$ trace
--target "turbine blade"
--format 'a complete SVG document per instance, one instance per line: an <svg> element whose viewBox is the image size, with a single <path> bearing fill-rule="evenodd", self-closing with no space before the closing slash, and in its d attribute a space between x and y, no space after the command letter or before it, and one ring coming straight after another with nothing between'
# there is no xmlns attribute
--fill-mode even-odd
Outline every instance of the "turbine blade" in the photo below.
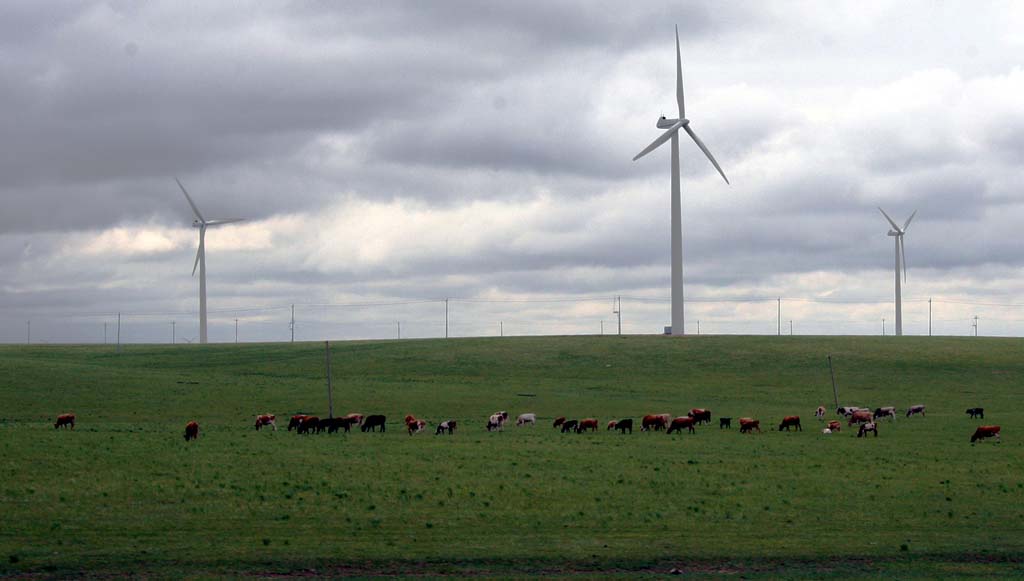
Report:
<svg viewBox="0 0 1024 581"><path fill-rule="evenodd" d="M201 222L206 222L186 190L176 176L175 179L181 190L185 196L195 215Z"/></svg>
<svg viewBox="0 0 1024 581"><path fill-rule="evenodd" d="M199 243L192 273L192 276L194 276L200 260L201 255L204 253L205 239L205 227L200 230L200 239Z"/></svg>
<svg viewBox="0 0 1024 581"><path fill-rule="evenodd" d="M691 129L689 123L683 127L711 162L723 178L728 185L730 183L720 166L706 146L695 133L692 129Z"/></svg>
<svg viewBox="0 0 1024 581"><path fill-rule="evenodd" d="M888 214L884 212L884 210L880 207L878 207L879 210L891 225L893 229L897 231L898 232L901 230Z"/></svg>
<svg viewBox="0 0 1024 581"><path fill-rule="evenodd" d="M678 131L679 127L683 125L681 121L676 123L668 129L646 148L634 157L632 161L635 161L649 153L658 147L670 138L674 134Z"/></svg>
<svg viewBox="0 0 1024 581"><path fill-rule="evenodd" d="M903 270L904 279L905 284L907 280L906 266L905 251L904 240L903 235L899 236L899 241L901 256L901 262Z"/></svg>
<svg viewBox="0 0 1024 581"><path fill-rule="evenodd" d="M242 218L232 218L230 219L213 219L206 222L206 225L211 226L221 225L226 224L244 221L246 220Z"/></svg>
<svg viewBox="0 0 1024 581"><path fill-rule="evenodd" d="M911 222L912 221L916 214L917 210L915 210L907 220L904 225L903 227L903 231L905 232Z"/></svg>
<svg viewBox="0 0 1024 581"><path fill-rule="evenodd" d="M676 25L676 39L677 61L677 80L677 102L679 115L679 119L685 119L685 107L681 68L681 61L680 46L678 32L678 25Z"/></svg>

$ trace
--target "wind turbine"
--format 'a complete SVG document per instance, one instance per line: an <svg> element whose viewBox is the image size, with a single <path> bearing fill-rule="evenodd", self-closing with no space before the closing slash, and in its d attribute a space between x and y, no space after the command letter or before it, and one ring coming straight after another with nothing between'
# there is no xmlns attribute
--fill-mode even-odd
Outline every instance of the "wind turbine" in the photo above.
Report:
<svg viewBox="0 0 1024 581"><path fill-rule="evenodd" d="M212 219L208 220L204 218L184 187L176 177L175 179L194 213L193 227L199 229L199 241L197 253L192 273L194 277L198 266L200 279L199 302L200 332L199 343L204 344L208 343L207 326L206 268L205 251L205 235L208 227L243 221L239 218L225 219Z"/></svg>
<svg viewBox="0 0 1024 581"><path fill-rule="evenodd" d="M679 151L679 130L683 129L693 140L728 184L728 180L720 166L708 149L690 126L690 120L685 117L684 95L682 81L680 47L678 33L678 26L676 26L676 93L679 119L667 119L663 116L659 118L656 127L667 130L646 148L634 157L634 162L660 146L671 138L671 253L672 335L685 335L684 320L684 307L682 253L681 206Z"/></svg>
<svg viewBox="0 0 1024 581"><path fill-rule="evenodd" d="M903 276L903 281L906 282L906 265L905 260L904 237L906 230L916 214L916 210L914 211L901 228L892 220L892 218L879 207L880 211L892 227L887 236L895 237L895 292L896 336L902 336L902 315L900 271L902 264Z"/></svg>

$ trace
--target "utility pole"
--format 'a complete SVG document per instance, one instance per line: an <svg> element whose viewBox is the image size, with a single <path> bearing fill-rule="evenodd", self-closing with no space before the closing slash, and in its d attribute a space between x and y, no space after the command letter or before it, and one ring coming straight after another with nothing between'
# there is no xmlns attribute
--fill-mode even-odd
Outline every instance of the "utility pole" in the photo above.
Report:
<svg viewBox="0 0 1024 581"><path fill-rule="evenodd" d="M499 336L502 337L503 337L503 321L499 321Z"/></svg>
<svg viewBox="0 0 1024 581"><path fill-rule="evenodd" d="M31 344L31 320L27 321L27 344Z"/></svg>
<svg viewBox="0 0 1024 581"><path fill-rule="evenodd" d="M834 393L834 398L836 407L838 410L839 404L837 389L837 385L835 379L834 369L833 367L831 355L828 355L828 361L830 370L830 374Z"/></svg>
<svg viewBox="0 0 1024 581"><path fill-rule="evenodd" d="M882 336L884 336L886 335L885 324L886 319L883 316L882 321Z"/></svg>
<svg viewBox="0 0 1024 581"><path fill-rule="evenodd" d="M119 353L121 352L121 314L122 313L118 312L117 323L117 343L116 352Z"/></svg>
<svg viewBox="0 0 1024 581"><path fill-rule="evenodd" d="M400 321L396 321L397 329L397 339L401 339L401 330Z"/></svg>
<svg viewBox="0 0 1024 581"><path fill-rule="evenodd" d="M236 318L234 319L235 325L235 342L237 345L238 341L238 319Z"/></svg>
<svg viewBox="0 0 1024 581"><path fill-rule="evenodd" d="M600 333L603 337L604 333L604 322L602 319L600 322L600 329L601 329Z"/></svg>
<svg viewBox="0 0 1024 581"><path fill-rule="evenodd" d="M104 322L104 344L107 344L108 341L107 336L107 326L108 326L106 322Z"/></svg>
<svg viewBox="0 0 1024 581"><path fill-rule="evenodd" d="M449 299L445 297L444 301L445 305L445 338L447 339L449 336Z"/></svg>
<svg viewBox="0 0 1024 581"><path fill-rule="evenodd" d="M700 335L700 320L697 320L697 335Z"/></svg>
<svg viewBox="0 0 1024 581"><path fill-rule="evenodd" d="M326 367L327 385L329 409L329 418L333 418L333 396L332 391L331 368L331 363L329 341L325 341L325 357Z"/></svg>
<svg viewBox="0 0 1024 581"><path fill-rule="evenodd" d="M618 332L617 334L621 336L622 327L621 324L621 295L616 299L618 304L617 308L613 308L613 314L616 314L618 319Z"/></svg>
<svg viewBox="0 0 1024 581"><path fill-rule="evenodd" d="M932 298L930 297L928 301L929 307L929 336L932 336Z"/></svg>
<svg viewBox="0 0 1024 581"><path fill-rule="evenodd" d="M973 322L974 336L977 337L978 335L978 320L979 318L976 314L973 318Z"/></svg>
<svg viewBox="0 0 1024 581"><path fill-rule="evenodd" d="M295 306L293 303L291 306L291 318L290 322L291 342L294 343L295 327Z"/></svg>
<svg viewBox="0 0 1024 581"><path fill-rule="evenodd" d="M174 321L173 320L171 324L172 328L172 344L176 344L176 322Z"/></svg>
<svg viewBox="0 0 1024 581"><path fill-rule="evenodd" d="M793 334L793 321L791 320L789 321L790 325L790 336L794 335Z"/></svg>
<svg viewBox="0 0 1024 581"><path fill-rule="evenodd" d="M777 300L777 335L781 337L781 296Z"/></svg>

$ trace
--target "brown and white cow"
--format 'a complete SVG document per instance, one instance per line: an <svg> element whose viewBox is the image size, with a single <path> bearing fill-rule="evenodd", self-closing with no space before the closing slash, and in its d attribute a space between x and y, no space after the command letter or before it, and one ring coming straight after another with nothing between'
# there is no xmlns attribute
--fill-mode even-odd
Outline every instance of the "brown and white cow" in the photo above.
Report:
<svg viewBox="0 0 1024 581"><path fill-rule="evenodd" d="M439 423L435 431L435 435L446 433L450 435L454 434L457 424L456 420L451 419Z"/></svg>
<svg viewBox="0 0 1024 581"><path fill-rule="evenodd" d="M837 432L841 431L841 422L837 420L829 421L827 428L833 432Z"/></svg>
<svg viewBox="0 0 1024 581"><path fill-rule="evenodd" d="M186 425L185 429L184 436L185 441L193 440L198 438L199 432L199 426L197 422L193 421L189 421Z"/></svg>
<svg viewBox="0 0 1024 581"><path fill-rule="evenodd" d="M711 423L712 415L710 410L702 408L693 408L688 412L688 416L693 418L696 425L699 425L705 423Z"/></svg>
<svg viewBox="0 0 1024 581"><path fill-rule="evenodd" d="M1001 427L997 425L991 425L987 426L979 426L971 437L971 443L973 443L980 439L985 439L993 437L999 442L1000 440L1000 433Z"/></svg>
<svg viewBox="0 0 1024 581"><path fill-rule="evenodd" d="M759 424L759 420L751 418L739 418L740 428L740 433L750 433L753 429L760 433L761 431Z"/></svg>
<svg viewBox="0 0 1024 581"><path fill-rule="evenodd" d="M582 433L586 431L592 431L596 432L598 429L599 423L597 419L593 418L586 418L580 420L576 429L577 433Z"/></svg>
<svg viewBox="0 0 1024 581"><path fill-rule="evenodd" d="M666 429L668 422L664 414L659 414L657 415L645 415L642 419L642 424L641 431L656 431Z"/></svg>
<svg viewBox="0 0 1024 581"><path fill-rule="evenodd" d="M300 422L297 428L297 434L319 433L320 429L320 419L316 416L305 416Z"/></svg>
<svg viewBox="0 0 1024 581"><path fill-rule="evenodd" d="M350 413L345 416L342 416L346 419L350 421L350 425L362 425L363 420L365 415L358 413Z"/></svg>
<svg viewBox="0 0 1024 581"><path fill-rule="evenodd" d="M787 416L783 418L783 419L779 427L779 431L785 430L789 432L791 427L795 427L798 431L802 431L802 428L799 416Z"/></svg>
<svg viewBox="0 0 1024 581"><path fill-rule="evenodd" d="M410 436L416 433L418 433L424 430L427 424L426 420L418 419L414 419L414 420L406 424L407 430Z"/></svg>
<svg viewBox="0 0 1024 581"><path fill-rule="evenodd" d="M690 416L681 416L673 419L665 434L671 434L674 432L680 432L684 429L688 430L689 433L695 433L694 427L696 423L695 418Z"/></svg>
<svg viewBox="0 0 1024 581"><path fill-rule="evenodd" d="M818 406L817 410L815 412L815 416L819 421L823 421L826 413L826 408L823 406Z"/></svg>
<svg viewBox="0 0 1024 581"><path fill-rule="evenodd" d="M268 425L273 427L274 431L278 430L277 429L275 421L275 415L269 414L261 414L255 416L255 429L258 431L264 426Z"/></svg>
<svg viewBox="0 0 1024 581"><path fill-rule="evenodd" d="M872 412L868 411L856 411L849 416L848 425L851 426L855 424L860 424L865 423L872 422L873 418Z"/></svg>
<svg viewBox="0 0 1024 581"><path fill-rule="evenodd" d="M302 421L311 416L304 414L300 414L291 416L287 429L287 431L291 431L293 429L297 429L301 425Z"/></svg>
<svg viewBox="0 0 1024 581"><path fill-rule="evenodd" d="M925 418L925 405L921 404L911 406L907 411L905 416L909 418L913 415L921 414L920 415Z"/></svg>
<svg viewBox="0 0 1024 581"><path fill-rule="evenodd" d="M857 436L859 438L867 435L868 432L872 432L876 438L878 436L877 425L876 423L872 421L860 425L859 430Z"/></svg>
<svg viewBox="0 0 1024 581"><path fill-rule="evenodd" d="M75 425L76 418L75 414L69 413L64 414L59 414L54 425L55 429L63 427L66 428L74 429Z"/></svg>

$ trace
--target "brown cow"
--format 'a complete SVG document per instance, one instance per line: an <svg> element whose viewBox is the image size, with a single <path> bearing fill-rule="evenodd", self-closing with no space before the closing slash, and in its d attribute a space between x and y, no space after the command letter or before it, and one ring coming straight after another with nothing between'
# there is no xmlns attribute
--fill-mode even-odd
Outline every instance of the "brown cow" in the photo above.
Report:
<svg viewBox="0 0 1024 581"><path fill-rule="evenodd" d="M841 423L837 420L833 420L829 422L827 427L833 432L839 432L841 429Z"/></svg>
<svg viewBox="0 0 1024 581"><path fill-rule="evenodd" d="M562 416L560 416L554 420L553 424L553 428L557 428L566 422L566 417Z"/></svg>
<svg viewBox="0 0 1024 581"><path fill-rule="evenodd" d="M286 431L291 431L292 429L296 429L300 427L302 422L307 418L311 416L308 415L301 414L297 415L293 415L290 420Z"/></svg>
<svg viewBox="0 0 1024 581"><path fill-rule="evenodd" d="M261 414L256 416L255 421L255 429L258 431L264 426L268 425L273 427L274 431L277 431L275 420L275 415L269 414Z"/></svg>
<svg viewBox="0 0 1024 581"><path fill-rule="evenodd" d="M297 434L319 433L320 429L320 419L316 416L307 416L301 420L297 429Z"/></svg>
<svg viewBox="0 0 1024 581"><path fill-rule="evenodd" d="M72 429L73 430L75 426L76 417L75 414L68 413L66 414L61 414L58 416L54 425L55 429L63 427Z"/></svg>
<svg viewBox="0 0 1024 581"><path fill-rule="evenodd" d="M664 415L645 415L642 419L642 426L641 431L661 430L666 428L668 422Z"/></svg>
<svg viewBox="0 0 1024 581"><path fill-rule="evenodd" d="M873 413L870 411L857 411L849 416L848 426L852 426L855 424L859 424L868 423L873 421Z"/></svg>
<svg viewBox="0 0 1024 581"><path fill-rule="evenodd" d="M418 419L414 419L406 424L407 430L410 436L416 433L418 433L424 430L427 424L426 420Z"/></svg>
<svg viewBox="0 0 1024 581"><path fill-rule="evenodd" d="M582 433L588 430L597 432L599 424L598 419L592 418L586 418L581 420L580 420L576 429L577 433Z"/></svg>
<svg viewBox="0 0 1024 581"><path fill-rule="evenodd" d="M710 423L712 419L711 411L703 408L693 408L688 412L688 416L693 418L696 424L699 425L705 423Z"/></svg>
<svg viewBox="0 0 1024 581"><path fill-rule="evenodd" d="M198 438L199 432L199 424L195 421L191 421L187 423L185 428L184 437L185 441L193 440Z"/></svg>
<svg viewBox="0 0 1024 581"><path fill-rule="evenodd" d="M363 414L357 413L350 413L343 417L350 421L350 425L362 425L363 420L364 418Z"/></svg>
<svg viewBox="0 0 1024 581"><path fill-rule="evenodd" d="M751 431L756 429L760 433L761 431L759 425L759 420L751 418L739 418L740 428L740 433L750 433Z"/></svg>
<svg viewBox="0 0 1024 581"><path fill-rule="evenodd" d="M1000 440L1000 433L1001 427L997 425L992 425L988 426L979 426L971 437L971 443L973 443L980 439L984 439L992 437L995 437L998 443Z"/></svg>
<svg viewBox="0 0 1024 581"><path fill-rule="evenodd" d="M785 430L789 432L791 427L794 427L798 429L798 431L802 431L802 428L799 416L787 416L783 418L783 419L779 427L779 431Z"/></svg>
<svg viewBox="0 0 1024 581"><path fill-rule="evenodd" d="M695 433L694 426L696 422L695 418L688 416L684 416L673 419L666 432L667 435L677 431L681 432L683 429L687 429L691 433Z"/></svg>

